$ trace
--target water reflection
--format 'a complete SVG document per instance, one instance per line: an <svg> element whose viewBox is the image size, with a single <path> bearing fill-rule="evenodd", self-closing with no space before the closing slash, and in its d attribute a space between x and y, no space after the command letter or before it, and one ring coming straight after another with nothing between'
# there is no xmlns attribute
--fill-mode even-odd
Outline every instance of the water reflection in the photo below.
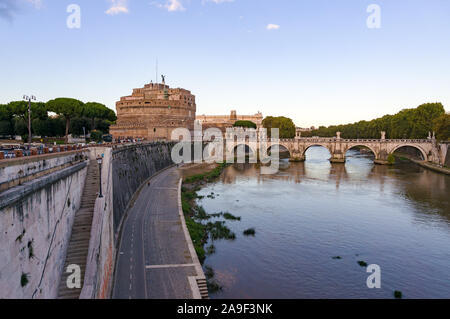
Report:
<svg viewBox="0 0 450 319"><path fill-rule="evenodd" d="M237 164L227 168L219 181L203 189L199 194L206 195L212 192L218 195L213 199L204 198L200 203L209 213L228 211L243 218L241 222L226 222L237 235L237 240L231 242L223 241L215 242L216 253L206 259L206 263L215 269L218 279L224 286L224 290L213 298L391 298L393 290L401 290L405 297L420 298L450 298L450 209L450 177L432 172L410 163L400 163L392 167L375 165L370 154L362 154L357 150L349 150L346 164L330 164L328 150L314 147L307 152L307 161L303 163L291 163L283 161L279 173L274 175L261 175L258 165L248 164ZM368 289L365 284L367 277L364 269L357 265L357 259L382 266L382 290ZM242 236L242 231L251 227L256 227L256 236L250 238ZM338 255L343 259L338 261L331 258Z"/></svg>

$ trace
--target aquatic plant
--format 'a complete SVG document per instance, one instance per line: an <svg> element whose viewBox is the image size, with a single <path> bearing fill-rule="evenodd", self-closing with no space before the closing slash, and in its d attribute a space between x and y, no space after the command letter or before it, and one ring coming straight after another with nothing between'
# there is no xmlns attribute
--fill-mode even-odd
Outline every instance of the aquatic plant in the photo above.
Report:
<svg viewBox="0 0 450 319"><path fill-rule="evenodd" d="M240 221L241 219L241 217L237 217L227 212L225 213L223 213L223 217L227 220L229 220Z"/></svg>
<svg viewBox="0 0 450 319"><path fill-rule="evenodd" d="M256 232L254 228L251 228L246 230L242 233L246 236L255 236L255 235Z"/></svg>
<svg viewBox="0 0 450 319"><path fill-rule="evenodd" d="M366 267L369 265L364 261L358 261L358 264L362 267Z"/></svg>
<svg viewBox="0 0 450 319"><path fill-rule="evenodd" d="M397 299L402 299L402 293L403 292L396 290L394 292L394 297Z"/></svg>

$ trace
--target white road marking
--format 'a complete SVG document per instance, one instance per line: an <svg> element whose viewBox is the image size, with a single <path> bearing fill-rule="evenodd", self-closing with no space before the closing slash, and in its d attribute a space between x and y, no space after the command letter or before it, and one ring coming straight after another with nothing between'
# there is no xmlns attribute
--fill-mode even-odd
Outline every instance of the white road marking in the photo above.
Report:
<svg viewBox="0 0 450 319"><path fill-rule="evenodd" d="M187 267L194 267L197 265L192 263L190 264L175 264L157 265L148 265L147 264L146 269L152 269L169 268Z"/></svg>

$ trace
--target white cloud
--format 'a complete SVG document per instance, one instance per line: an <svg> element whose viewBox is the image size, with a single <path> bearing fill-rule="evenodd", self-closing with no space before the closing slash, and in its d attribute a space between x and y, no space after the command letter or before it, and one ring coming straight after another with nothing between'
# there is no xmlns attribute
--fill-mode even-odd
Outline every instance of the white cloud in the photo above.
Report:
<svg viewBox="0 0 450 319"><path fill-rule="evenodd" d="M164 6L169 12L182 11L186 10L185 9L182 4L181 1L177 0L168 0L168 1Z"/></svg>
<svg viewBox="0 0 450 319"><path fill-rule="evenodd" d="M127 13L129 12L128 7L128 0L108 0L111 2L111 6L105 13L109 15L116 15L122 13Z"/></svg>
<svg viewBox="0 0 450 319"><path fill-rule="evenodd" d="M152 5L162 9L165 9L170 12L182 11L186 10L180 0L167 0L165 4L163 4L156 2L152 2Z"/></svg>
<svg viewBox="0 0 450 319"><path fill-rule="evenodd" d="M267 30L276 30L280 29L280 25L274 24L268 24L266 27Z"/></svg>

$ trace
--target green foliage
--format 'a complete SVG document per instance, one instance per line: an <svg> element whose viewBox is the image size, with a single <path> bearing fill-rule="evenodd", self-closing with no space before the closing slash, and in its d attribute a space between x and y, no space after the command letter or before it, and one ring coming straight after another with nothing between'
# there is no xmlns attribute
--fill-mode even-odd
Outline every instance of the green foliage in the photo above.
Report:
<svg viewBox="0 0 450 319"><path fill-rule="evenodd" d="M195 206L197 207L193 210L195 211L194 214L195 219L200 220L206 220L211 218L211 216L207 214L203 207L201 206Z"/></svg>
<svg viewBox="0 0 450 319"><path fill-rule="evenodd" d="M275 117L269 116L264 119L262 123L264 128L266 128L268 136L271 137L271 128L278 128L279 130L279 138L293 138L295 137L296 129L295 125L292 120L292 119L284 117Z"/></svg>
<svg viewBox="0 0 450 319"><path fill-rule="evenodd" d="M436 125L436 120L446 113L441 103L427 103L421 105L414 109L405 109L394 115L386 115L380 118L369 121L360 121L356 123L344 125L335 125L327 127L322 126L311 132L301 134L305 137L310 136L332 137L336 136L336 132L340 131L343 138L367 138L380 139L382 130L386 132L386 138L393 139L419 139L426 138Z"/></svg>
<svg viewBox="0 0 450 319"><path fill-rule="evenodd" d="M84 103L76 99L68 98L56 98L58 99L51 100L47 102L47 106L48 110L56 113L70 119L77 116L82 116L84 111Z"/></svg>
<svg viewBox="0 0 450 319"><path fill-rule="evenodd" d="M33 240L32 240L28 242L27 246L29 250L29 259L31 259L35 257L34 255Z"/></svg>
<svg viewBox="0 0 450 319"><path fill-rule="evenodd" d="M207 173L202 174L198 174L191 176L188 177L184 179L184 183L191 184L189 183L194 183L200 181L212 182L215 179L219 177L223 170L227 165L226 163L220 163L216 168L211 171Z"/></svg>
<svg viewBox="0 0 450 319"><path fill-rule="evenodd" d="M39 102L35 103L31 103L31 109L32 133L38 135L45 137L55 137L64 136L70 133L80 136L83 134L83 127L86 127L86 134L95 128L103 132L109 132L109 128L117 118L114 111L99 103L91 102L84 104L80 101L68 98L59 98L45 103ZM13 101L5 105L0 105L0 135L9 136L15 135L28 136L28 101ZM49 117L47 112L54 112L59 115L55 117Z"/></svg>
<svg viewBox="0 0 450 319"><path fill-rule="evenodd" d="M206 255L204 248L204 244L206 240L207 235L206 231L206 227L202 224L200 223L196 223L192 218L187 215L185 217L187 227L189 232L195 249L198 257L202 264L204 260Z"/></svg>
<svg viewBox="0 0 450 319"><path fill-rule="evenodd" d="M29 282L28 275L29 274L23 273L22 272L20 283L21 283L21 287L25 287L28 283Z"/></svg>
<svg viewBox="0 0 450 319"><path fill-rule="evenodd" d="M15 135L28 136L28 101L13 101L6 105L2 105L0 108L0 117L3 121L1 129L3 135ZM45 104L40 102L35 103L31 103L31 118L32 122L38 120L43 121L48 118L48 114L47 109ZM32 132L35 133L34 128L32 124Z"/></svg>
<svg viewBox="0 0 450 319"><path fill-rule="evenodd" d="M251 128L256 129L257 127L257 126L254 122L250 121L239 120L241 121L236 121L233 126L236 127Z"/></svg>
<svg viewBox="0 0 450 319"><path fill-rule="evenodd" d="M14 131L16 135L21 135L19 136L27 135L28 133L28 127L25 120L21 118L16 118L13 120L14 126Z"/></svg>
<svg viewBox="0 0 450 319"><path fill-rule="evenodd" d="M14 133L14 129L11 121L5 120L0 120L0 135L2 136L6 136L13 135Z"/></svg>
<svg viewBox="0 0 450 319"><path fill-rule="evenodd" d="M364 261L358 261L358 265L360 265L362 267L366 267L369 265Z"/></svg>
<svg viewBox="0 0 450 319"><path fill-rule="evenodd" d="M103 133L101 131L93 130L95 131L91 131L91 140L98 142L101 142L102 141Z"/></svg>
<svg viewBox="0 0 450 319"><path fill-rule="evenodd" d="M12 120L13 116L9 106L7 105L0 104L0 135L13 135L14 133L14 128Z"/></svg>
<svg viewBox="0 0 450 319"><path fill-rule="evenodd" d="M13 116L21 118L28 121L28 101L13 101L8 104L9 110ZM47 118L48 114L47 109L45 103L39 102L31 102L31 119L43 119Z"/></svg>
<svg viewBox="0 0 450 319"><path fill-rule="evenodd" d="M393 154L389 154L387 158L388 164L391 165L395 164L395 156Z"/></svg>
<svg viewBox="0 0 450 319"><path fill-rule="evenodd" d="M450 115L448 112L447 114L443 114L434 120L433 127L436 134L436 138L441 141L449 141L450 139Z"/></svg>
<svg viewBox="0 0 450 319"><path fill-rule="evenodd" d="M394 293L394 298L398 299L402 299L402 292L397 290L395 290Z"/></svg>
<svg viewBox="0 0 450 319"><path fill-rule="evenodd" d="M115 112L104 105L100 103L94 102L89 102L84 105L83 115L91 120L91 125L89 126L93 129L98 129L102 131L108 131L110 126L112 122L116 121L117 119ZM96 120L100 120L100 123L96 124Z"/></svg>
<svg viewBox="0 0 450 319"><path fill-rule="evenodd" d="M215 240L224 239L229 240L233 240L237 237L236 236L229 228L225 226L225 222L221 221L218 221L213 223L209 222L206 226L206 228L212 239Z"/></svg>
<svg viewBox="0 0 450 319"><path fill-rule="evenodd" d="M246 236L255 236L256 232L254 228L251 228L246 230L242 233Z"/></svg>
<svg viewBox="0 0 450 319"><path fill-rule="evenodd" d="M65 132L66 140L69 133L71 119L78 116L82 116L84 111L84 106L83 102L75 99L69 98L56 98L58 99L51 100L47 102L47 106L48 110L56 113L65 118L66 122L66 127Z"/></svg>
<svg viewBox="0 0 450 319"><path fill-rule="evenodd" d="M82 136L84 135L83 126L85 129L86 135L90 130L91 132L91 123L88 118L82 117L76 117L71 120L70 127L70 132L75 135L78 136Z"/></svg>
<svg viewBox="0 0 450 319"><path fill-rule="evenodd" d="M224 219L229 220L236 221L240 221L241 219L241 217L237 217L227 212L226 211L223 215Z"/></svg>

